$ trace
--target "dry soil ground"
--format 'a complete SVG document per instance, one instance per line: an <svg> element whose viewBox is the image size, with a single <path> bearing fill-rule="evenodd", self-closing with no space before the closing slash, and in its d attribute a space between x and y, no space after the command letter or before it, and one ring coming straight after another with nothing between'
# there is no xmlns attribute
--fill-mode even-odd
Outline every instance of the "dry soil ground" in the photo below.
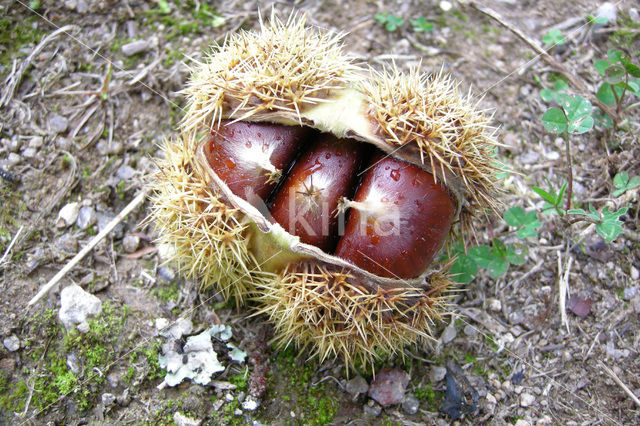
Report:
<svg viewBox="0 0 640 426"><path fill-rule="evenodd" d="M622 111L625 120L616 128L605 128L597 122L594 130L570 138L573 155L573 199L584 208L629 208L621 218L624 233L607 244L587 221L573 224L542 213L543 201L531 188L561 185L568 177L564 140L546 131L540 118L549 106L539 94L563 76L516 35L466 2L409 1L136 1L15 1L0 2L0 71L3 104L0 108L0 257L0 325L0 424L81 424L85 422L171 424L183 415L210 424L446 424L452 418L440 411L446 385L438 369L455 360L462 371L457 377L476 408L456 421L468 424L640 424L640 408L612 375L640 398L640 316L638 188L614 196L614 176L624 170L631 176L640 174L639 108ZM456 298L452 309L462 315L448 326L439 324L438 343L408 349L406 358L382 360L376 367L396 366L411 376L407 391L420 403L416 414L398 405L381 409L364 395L350 395L345 389L349 378L338 360L320 363L291 348L281 351L266 349L269 330L260 317L247 318L246 312L227 305L213 292L198 293L198 286L162 266L151 226L140 227L149 207L143 203L30 310L25 307L30 298L143 189L143 176L153 171L158 142L174 135L184 101L179 92L188 78L188 65L231 32L257 28L260 9L267 16L272 7L283 18L295 10L307 12L310 25L345 34L346 50L377 69L393 61L404 70L421 62L424 72L445 71L461 82L460 89L482 96L480 106L494 111L502 145L498 156L511 172L503 180L505 206L535 211L542 225L535 238L519 239L498 216L476 226L477 244L488 244L493 236L508 244L524 243L529 252L526 262L494 280L482 269ZM572 85L566 90L593 100L603 80L593 65L612 48L622 49L637 63L640 46L637 2L614 1L617 18L603 26L589 23L586 15L595 15L599 1L497 0L486 4L538 44L553 27L565 35L567 43L547 50L585 90ZM257 352L268 352L265 394L256 412L241 408L256 363L235 363L221 354L226 369L215 378L233 385L203 386L186 382L175 388L156 389L165 373L157 364L164 338L155 334L158 317L173 321L189 317L196 332L218 321L232 327L233 341L255 361ZM86 334L64 332L57 319L60 289L75 282L104 301L103 311ZM78 223L57 227L58 212L72 201L83 207ZM389 31L373 17L382 12L405 19L396 31ZM562 320L560 278L568 280L569 302ZM422 17L434 24L431 31L416 31L410 21ZM639 98L627 93L623 107L639 102Z"/></svg>

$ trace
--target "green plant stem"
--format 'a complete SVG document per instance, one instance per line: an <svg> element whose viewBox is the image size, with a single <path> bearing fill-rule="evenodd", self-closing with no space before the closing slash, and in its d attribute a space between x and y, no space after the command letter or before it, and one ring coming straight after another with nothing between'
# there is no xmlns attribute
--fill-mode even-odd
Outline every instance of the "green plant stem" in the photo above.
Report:
<svg viewBox="0 0 640 426"><path fill-rule="evenodd" d="M628 79L629 75L628 72L625 72L625 85L624 85L622 93L619 100L616 98L617 103L616 114L620 114L622 108L622 104L626 91L628 84ZM612 86L612 89L615 96L615 91Z"/></svg>
<svg viewBox="0 0 640 426"><path fill-rule="evenodd" d="M567 211L571 209L572 189L573 172L572 167L572 157L571 152L568 131L563 132L563 136L565 143L566 152L568 167L568 175L567 198L566 206L565 210Z"/></svg>

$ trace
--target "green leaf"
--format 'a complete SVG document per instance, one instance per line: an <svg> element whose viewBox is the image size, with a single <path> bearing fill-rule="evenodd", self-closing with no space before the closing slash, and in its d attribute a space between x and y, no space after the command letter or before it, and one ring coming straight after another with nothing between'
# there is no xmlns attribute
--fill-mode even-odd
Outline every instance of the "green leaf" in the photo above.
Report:
<svg viewBox="0 0 640 426"><path fill-rule="evenodd" d="M158 2L158 8L161 14L168 14L171 12L171 8L168 2L163 0L162 0Z"/></svg>
<svg viewBox="0 0 640 426"><path fill-rule="evenodd" d="M594 122L594 118L590 116L586 117L578 122L573 122L569 124L568 130L570 133L581 134L585 133L589 131L593 128Z"/></svg>
<svg viewBox="0 0 640 426"><path fill-rule="evenodd" d="M522 239L534 237L538 236L537 235L537 228L539 228L543 225L536 218L536 221L527 224L521 229L517 232L518 237Z"/></svg>
<svg viewBox="0 0 640 426"><path fill-rule="evenodd" d="M604 76L606 68L611 64L608 61L604 60L596 60L594 64L594 67L601 76Z"/></svg>
<svg viewBox="0 0 640 426"><path fill-rule="evenodd" d="M595 96L601 101L607 105L613 105L616 103L616 99L614 95L613 90L615 90L619 98L621 97L623 90L622 88L616 86L612 86L608 83L604 82L599 88Z"/></svg>
<svg viewBox="0 0 640 426"><path fill-rule="evenodd" d="M424 17L420 17L415 19L411 20L411 24L413 28L413 31L418 32L429 32L433 30L435 26L436 25L432 23L427 21Z"/></svg>
<svg viewBox="0 0 640 426"><path fill-rule="evenodd" d="M390 32L396 31L404 22L404 19L395 15L390 15L387 17L387 21L385 25L385 28Z"/></svg>
<svg viewBox="0 0 640 426"><path fill-rule="evenodd" d="M221 16L217 15L211 19L211 26L215 28L221 27L222 26L226 23L226 19Z"/></svg>
<svg viewBox="0 0 640 426"><path fill-rule="evenodd" d="M566 130L567 126L567 120L563 112L559 108L551 108L544 113L542 120L544 126L547 131L557 134L559 134Z"/></svg>
<svg viewBox="0 0 640 426"><path fill-rule="evenodd" d="M542 37L542 40L544 44L553 45L558 45L565 44L566 42L564 36L561 32L562 31L555 29L553 29L548 32Z"/></svg>
<svg viewBox="0 0 640 426"><path fill-rule="evenodd" d="M607 54L609 60L611 64L621 62L625 55L623 52L615 49L610 49Z"/></svg>
<svg viewBox="0 0 640 426"><path fill-rule="evenodd" d="M457 258L455 263L450 267L450 272L453 276L454 280L459 283L464 284L468 283L473 280L477 272L477 265L471 258L464 254L460 254Z"/></svg>
<svg viewBox="0 0 640 426"><path fill-rule="evenodd" d="M381 14L383 13L377 13L374 15L374 19L375 19L382 24L385 24L387 21L387 13Z"/></svg>
<svg viewBox="0 0 640 426"><path fill-rule="evenodd" d="M516 206L509 209L504 213L503 217L506 223L511 226L517 227L522 225L526 223L525 220L526 215L524 210L520 206Z"/></svg>
<svg viewBox="0 0 640 426"><path fill-rule="evenodd" d="M543 89L541 90L540 91L540 96L544 102L550 102L554 99L556 92L550 89Z"/></svg>
<svg viewBox="0 0 640 426"><path fill-rule="evenodd" d="M487 267L487 270L490 276L494 279L496 279L506 273L509 267L509 261L505 258L494 258Z"/></svg>
<svg viewBox="0 0 640 426"><path fill-rule="evenodd" d="M626 71L624 66L617 64L613 64L615 65L611 65L605 69L604 77L606 82L612 85L614 85L625 81L626 75Z"/></svg>
<svg viewBox="0 0 640 426"><path fill-rule="evenodd" d="M613 181L614 185L617 189L612 194L615 198L623 194L627 191L635 188L640 186L640 176L635 176L630 179L627 173L623 171L616 174Z"/></svg>
<svg viewBox="0 0 640 426"><path fill-rule="evenodd" d="M468 256L470 258L480 267L487 268L490 263L494 257L492 254L490 247L482 245L483 246L476 246L469 249Z"/></svg>
<svg viewBox="0 0 640 426"><path fill-rule="evenodd" d="M624 207L615 212L611 212L607 206L602 211L602 223L596 225L596 232L607 242L613 242L619 235L623 233L622 222L618 219L627 212L628 208Z"/></svg>
<svg viewBox="0 0 640 426"><path fill-rule="evenodd" d="M583 209L571 209L567 211L567 214L572 214L587 215L587 212Z"/></svg>
<svg viewBox="0 0 640 426"><path fill-rule="evenodd" d="M561 79L559 79L555 81L554 86L554 90L557 92L563 91L569 88L568 84L563 80Z"/></svg>
<svg viewBox="0 0 640 426"><path fill-rule="evenodd" d="M538 194L539 195L546 201L551 204L555 204L555 195L552 194L538 187L532 187L532 190Z"/></svg>
<svg viewBox="0 0 640 426"><path fill-rule="evenodd" d="M600 109L595 109L592 115L593 119L594 117L595 123L603 129L607 129L613 127L613 120L607 114L603 113Z"/></svg>
<svg viewBox="0 0 640 426"><path fill-rule="evenodd" d="M491 252L493 257L505 257L506 255L506 247L505 245L500 239L496 238L492 238L492 247Z"/></svg>
<svg viewBox="0 0 640 426"><path fill-rule="evenodd" d="M640 77L640 68L636 65L629 62L624 62L624 67L628 74L632 76L637 78Z"/></svg>
<svg viewBox="0 0 640 426"><path fill-rule="evenodd" d="M567 98L562 106L566 115L566 119L568 122L567 132L581 134L587 132L593 127L593 119L591 116L592 106L589 101L579 96L573 96L568 98Z"/></svg>
<svg viewBox="0 0 640 426"><path fill-rule="evenodd" d="M515 265L521 265L525 263L528 255L528 247L523 244L516 244L507 246L507 253L506 257L509 262Z"/></svg>

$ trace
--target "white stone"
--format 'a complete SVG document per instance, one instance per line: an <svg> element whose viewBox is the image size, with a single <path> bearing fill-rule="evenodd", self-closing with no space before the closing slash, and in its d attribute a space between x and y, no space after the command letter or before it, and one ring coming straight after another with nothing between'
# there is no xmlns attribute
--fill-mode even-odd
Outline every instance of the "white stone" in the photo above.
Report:
<svg viewBox="0 0 640 426"><path fill-rule="evenodd" d="M14 166L20 163L21 159L21 157L20 155L13 152L10 152L7 158L7 164L10 166Z"/></svg>
<svg viewBox="0 0 640 426"><path fill-rule="evenodd" d="M125 56L130 56L147 50L149 43L145 40L138 40L122 45L122 51Z"/></svg>
<svg viewBox="0 0 640 426"><path fill-rule="evenodd" d="M447 12L452 9L452 3L448 1L442 1L439 3L439 7L445 12Z"/></svg>
<svg viewBox="0 0 640 426"><path fill-rule="evenodd" d="M6 337L3 341L3 343L5 347L9 352L13 352L17 351L20 347L20 342L17 336L13 335Z"/></svg>
<svg viewBox="0 0 640 426"><path fill-rule="evenodd" d="M57 220L56 225L60 228L66 227L70 226L76 222L80 208L80 204L77 202L71 202L66 205L59 211Z"/></svg>
<svg viewBox="0 0 640 426"><path fill-rule="evenodd" d="M101 311L101 307L102 303L99 298L85 291L76 284L71 284L63 289L60 296L61 303L61 307L58 315L59 319L67 330L77 327L80 332L87 332L89 328L86 317L98 315Z"/></svg>
<svg viewBox="0 0 640 426"><path fill-rule="evenodd" d="M447 371L445 367L437 366L432 366L431 369L430 374L430 378L432 383L436 383L444 379Z"/></svg>
<svg viewBox="0 0 640 426"><path fill-rule="evenodd" d="M174 414L173 419L176 424L176 426L199 426L201 423L201 421L196 419L191 418L185 415L184 415L178 411L177 410Z"/></svg>
<svg viewBox="0 0 640 426"><path fill-rule="evenodd" d="M606 2L599 6L595 14L596 18L606 18L609 24L615 23L617 16L616 6L612 3Z"/></svg>
<svg viewBox="0 0 640 426"><path fill-rule="evenodd" d="M490 298L489 300L488 298L488 305L489 309L493 312L499 312L502 310L501 301L498 299L494 298Z"/></svg>
<svg viewBox="0 0 640 426"><path fill-rule="evenodd" d="M447 344L455 339L457 333L456 332L455 325L452 323L446 327L441 336L440 339L443 344Z"/></svg>
<svg viewBox="0 0 640 426"><path fill-rule="evenodd" d="M242 402L242 408L245 410L250 411L254 411L258 408L260 404L258 400L254 399L252 396L248 396L245 401Z"/></svg>
<svg viewBox="0 0 640 426"><path fill-rule="evenodd" d="M532 406L535 402L535 398L534 396L530 394L525 392L520 395L520 405L523 407L527 407Z"/></svg>

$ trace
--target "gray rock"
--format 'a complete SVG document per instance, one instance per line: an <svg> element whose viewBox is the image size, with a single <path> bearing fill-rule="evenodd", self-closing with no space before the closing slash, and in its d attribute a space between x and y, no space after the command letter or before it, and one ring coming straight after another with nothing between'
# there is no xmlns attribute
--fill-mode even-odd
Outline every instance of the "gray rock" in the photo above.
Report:
<svg viewBox="0 0 640 426"><path fill-rule="evenodd" d="M66 363L67 367L75 374L79 374L81 371L81 363L77 355L73 352L72 352L67 356Z"/></svg>
<svg viewBox="0 0 640 426"><path fill-rule="evenodd" d="M365 413L375 417L379 416L382 410L382 407L374 402L375 401L371 400L365 405L364 404L363 410Z"/></svg>
<svg viewBox="0 0 640 426"><path fill-rule="evenodd" d="M407 394L402 402L402 407L405 412L410 415L416 414L418 411L420 404L420 402L411 394Z"/></svg>
<svg viewBox="0 0 640 426"><path fill-rule="evenodd" d="M108 407L112 405L113 405L116 400L116 398L113 394L109 393L104 393L103 395L102 393L101 399L103 406Z"/></svg>
<svg viewBox="0 0 640 426"><path fill-rule="evenodd" d="M524 320L524 316L522 312L518 310L519 311L514 311L509 314L508 316L508 320L510 324L514 325L521 324Z"/></svg>
<svg viewBox="0 0 640 426"><path fill-rule="evenodd" d="M57 219L56 224L59 228L66 227L70 226L75 223L79 213L80 208L80 204L77 202L72 202L67 204L59 211Z"/></svg>
<svg viewBox="0 0 640 426"><path fill-rule="evenodd" d="M77 0L76 8L77 12L81 13L85 13L87 12L89 8L87 3L83 0Z"/></svg>
<svg viewBox="0 0 640 426"><path fill-rule="evenodd" d="M445 367L437 366L432 366L430 373L430 379L432 383L436 383L439 382L445 378L446 374L447 371Z"/></svg>
<svg viewBox="0 0 640 426"><path fill-rule="evenodd" d="M61 302L61 307L58 315L59 319L68 331L77 326L78 331L85 333L89 331L89 326L87 322L87 317L97 315L101 312L101 308L102 302L95 296L86 292L80 287L75 284L71 284L63 289L60 295Z"/></svg>
<svg viewBox="0 0 640 426"><path fill-rule="evenodd" d="M30 141L28 146L36 149L41 148L43 144L43 138L40 136L34 136Z"/></svg>
<svg viewBox="0 0 640 426"><path fill-rule="evenodd" d="M595 18L606 18L609 24L615 23L617 16L616 6L612 3L608 2L605 2L598 7L596 11Z"/></svg>
<svg viewBox="0 0 640 426"><path fill-rule="evenodd" d="M501 312L502 308L502 305L500 300L495 298L491 298L489 299L488 300L488 308L493 312Z"/></svg>
<svg viewBox="0 0 640 426"><path fill-rule="evenodd" d="M122 45L122 51L125 56L131 56L144 51L148 49L149 43L145 40L138 40Z"/></svg>
<svg viewBox="0 0 640 426"><path fill-rule="evenodd" d="M67 130L68 126L68 121L65 117L58 114L54 114L49 120L49 127L52 132L57 134L59 133L63 133Z"/></svg>
<svg viewBox="0 0 640 426"><path fill-rule="evenodd" d="M192 418L182 414L178 411L177 410L174 414L173 419L176 424L176 426L198 426L201 424L201 420L195 419Z"/></svg>
<svg viewBox="0 0 640 426"><path fill-rule="evenodd" d="M22 151L22 156L26 158L34 158L36 155L37 154L37 150L33 148L28 147Z"/></svg>
<svg viewBox="0 0 640 426"><path fill-rule="evenodd" d="M365 393L369 390L369 386L367 382L364 378L359 375L350 380L346 382L345 388L346 392L354 396Z"/></svg>
<svg viewBox="0 0 640 426"><path fill-rule="evenodd" d="M76 225L82 230L85 230L94 225L97 220L97 216L95 211L92 207L88 206L84 206L79 209L78 217L77 215Z"/></svg>
<svg viewBox="0 0 640 426"><path fill-rule="evenodd" d="M135 175L136 171L136 170L129 166L122 166L117 170L116 174L119 179L123 181L130 180Z"/></svg>
<svg viewBox="0 0 640 426"><path fill-rule="evenodd" d="M165 266L162 266L158 268L157 275L162 281L168 282L172 282L175 278L175 271L169 267Z"/></svg>
<svg viewBox="0 0 640 426"><path fill-rule="evenodd" d="M627 301L631 300L638 292L638 286L633 286L635 287L626 288L624 289L623 294L623 299Z"/></svg>
<svg viewBox="0 0 640 426"><path fill-rule="evenodd" d="M140 237L138 236L132 235L129 235L125 236L122 242L124 251L127 253L131 253L135 252L138 248L140 244Z"/></svg>
<svg viewBox="0 0 640 426"><path fill-rule="evenodd" d="M440 341L444 344L445 344L449 343L455 339L457 333L456 332L455 325L452 323L445 328L440 338Z"/></svg>
<svg viewBox="0 0 640 426"><path fill-rule="evenodd" d="M640 23L640 12L635 8L631 8L628 10L628 14L631 21L635 23Z"/></svg>
<svg viewBox="0 0 640 426"><path fill-rule="evenodd" d="M138 25L136 21L131 21L131 20L126 22L126 26L127 34L129 38L132 38L136 37L138 30Z"/></svg>
<svg viewBox="0 0 640 426"><path fill-rule="evenodd" d="M122 143L118 141L111 141L111 143L105 140L101 140L96 144L96 148L98 153L104 156L111 155L118 155L122 153L124 148Z"/></svg>
<svg viewBox="0 0 640 426"><path fill-rule="evenodd" d="M78 241L73 235L69 234L65 234L56 239L55 246L58 252L65 254L76 254L78 246Z"/></svg>
<svg viewBox="0 0 640 426"><path fill-rule="evenodd" d="M102 231L116 215L112 213L108 212L100 212L99 210L96 214L97 218L97 224L98 232ZM113 238L118 239L122 238L124 234L125 225L122 223L118 223L114 229L109 233Z"/></svg>
<svg viewBox="0 0 640 426"><path fill-rule="evenodd" d="M190 319L183 318L179 318L168 329L161 333L164 336L175 340L180 339L183 335L187 335L191 333L193 329L193 325Z"/></svg>
<svg viewBox="0 0 640 426"><path fill-rule="evenodd" d="M532 395L528 393L522 393L520 396L520 405L523 407L528 407L532 406L535 402L535 397Z"/></svg>
<svg viewBox="0 0 640 426"><path fill-rule="evenodd" d="M20 163L21 159L21 157L20 155L13 152L10 152L7 158L7 162L8 166L14 166Z"/></svg>
<svg viewBox="0 0 640 426"><path fill-rule="evenodd" d="M20 349L20 342L18 337L14 335L11 335L3 339L3 343L6 349L10 352L14 352Z"/></svg>
<svg viewBox="0 0 640 426"><path fill-rule="evenodd" d="M472 336L476 334L477 330L477 329L469 324L467 324L464 328L464 334L467 336Z"/></svg>

